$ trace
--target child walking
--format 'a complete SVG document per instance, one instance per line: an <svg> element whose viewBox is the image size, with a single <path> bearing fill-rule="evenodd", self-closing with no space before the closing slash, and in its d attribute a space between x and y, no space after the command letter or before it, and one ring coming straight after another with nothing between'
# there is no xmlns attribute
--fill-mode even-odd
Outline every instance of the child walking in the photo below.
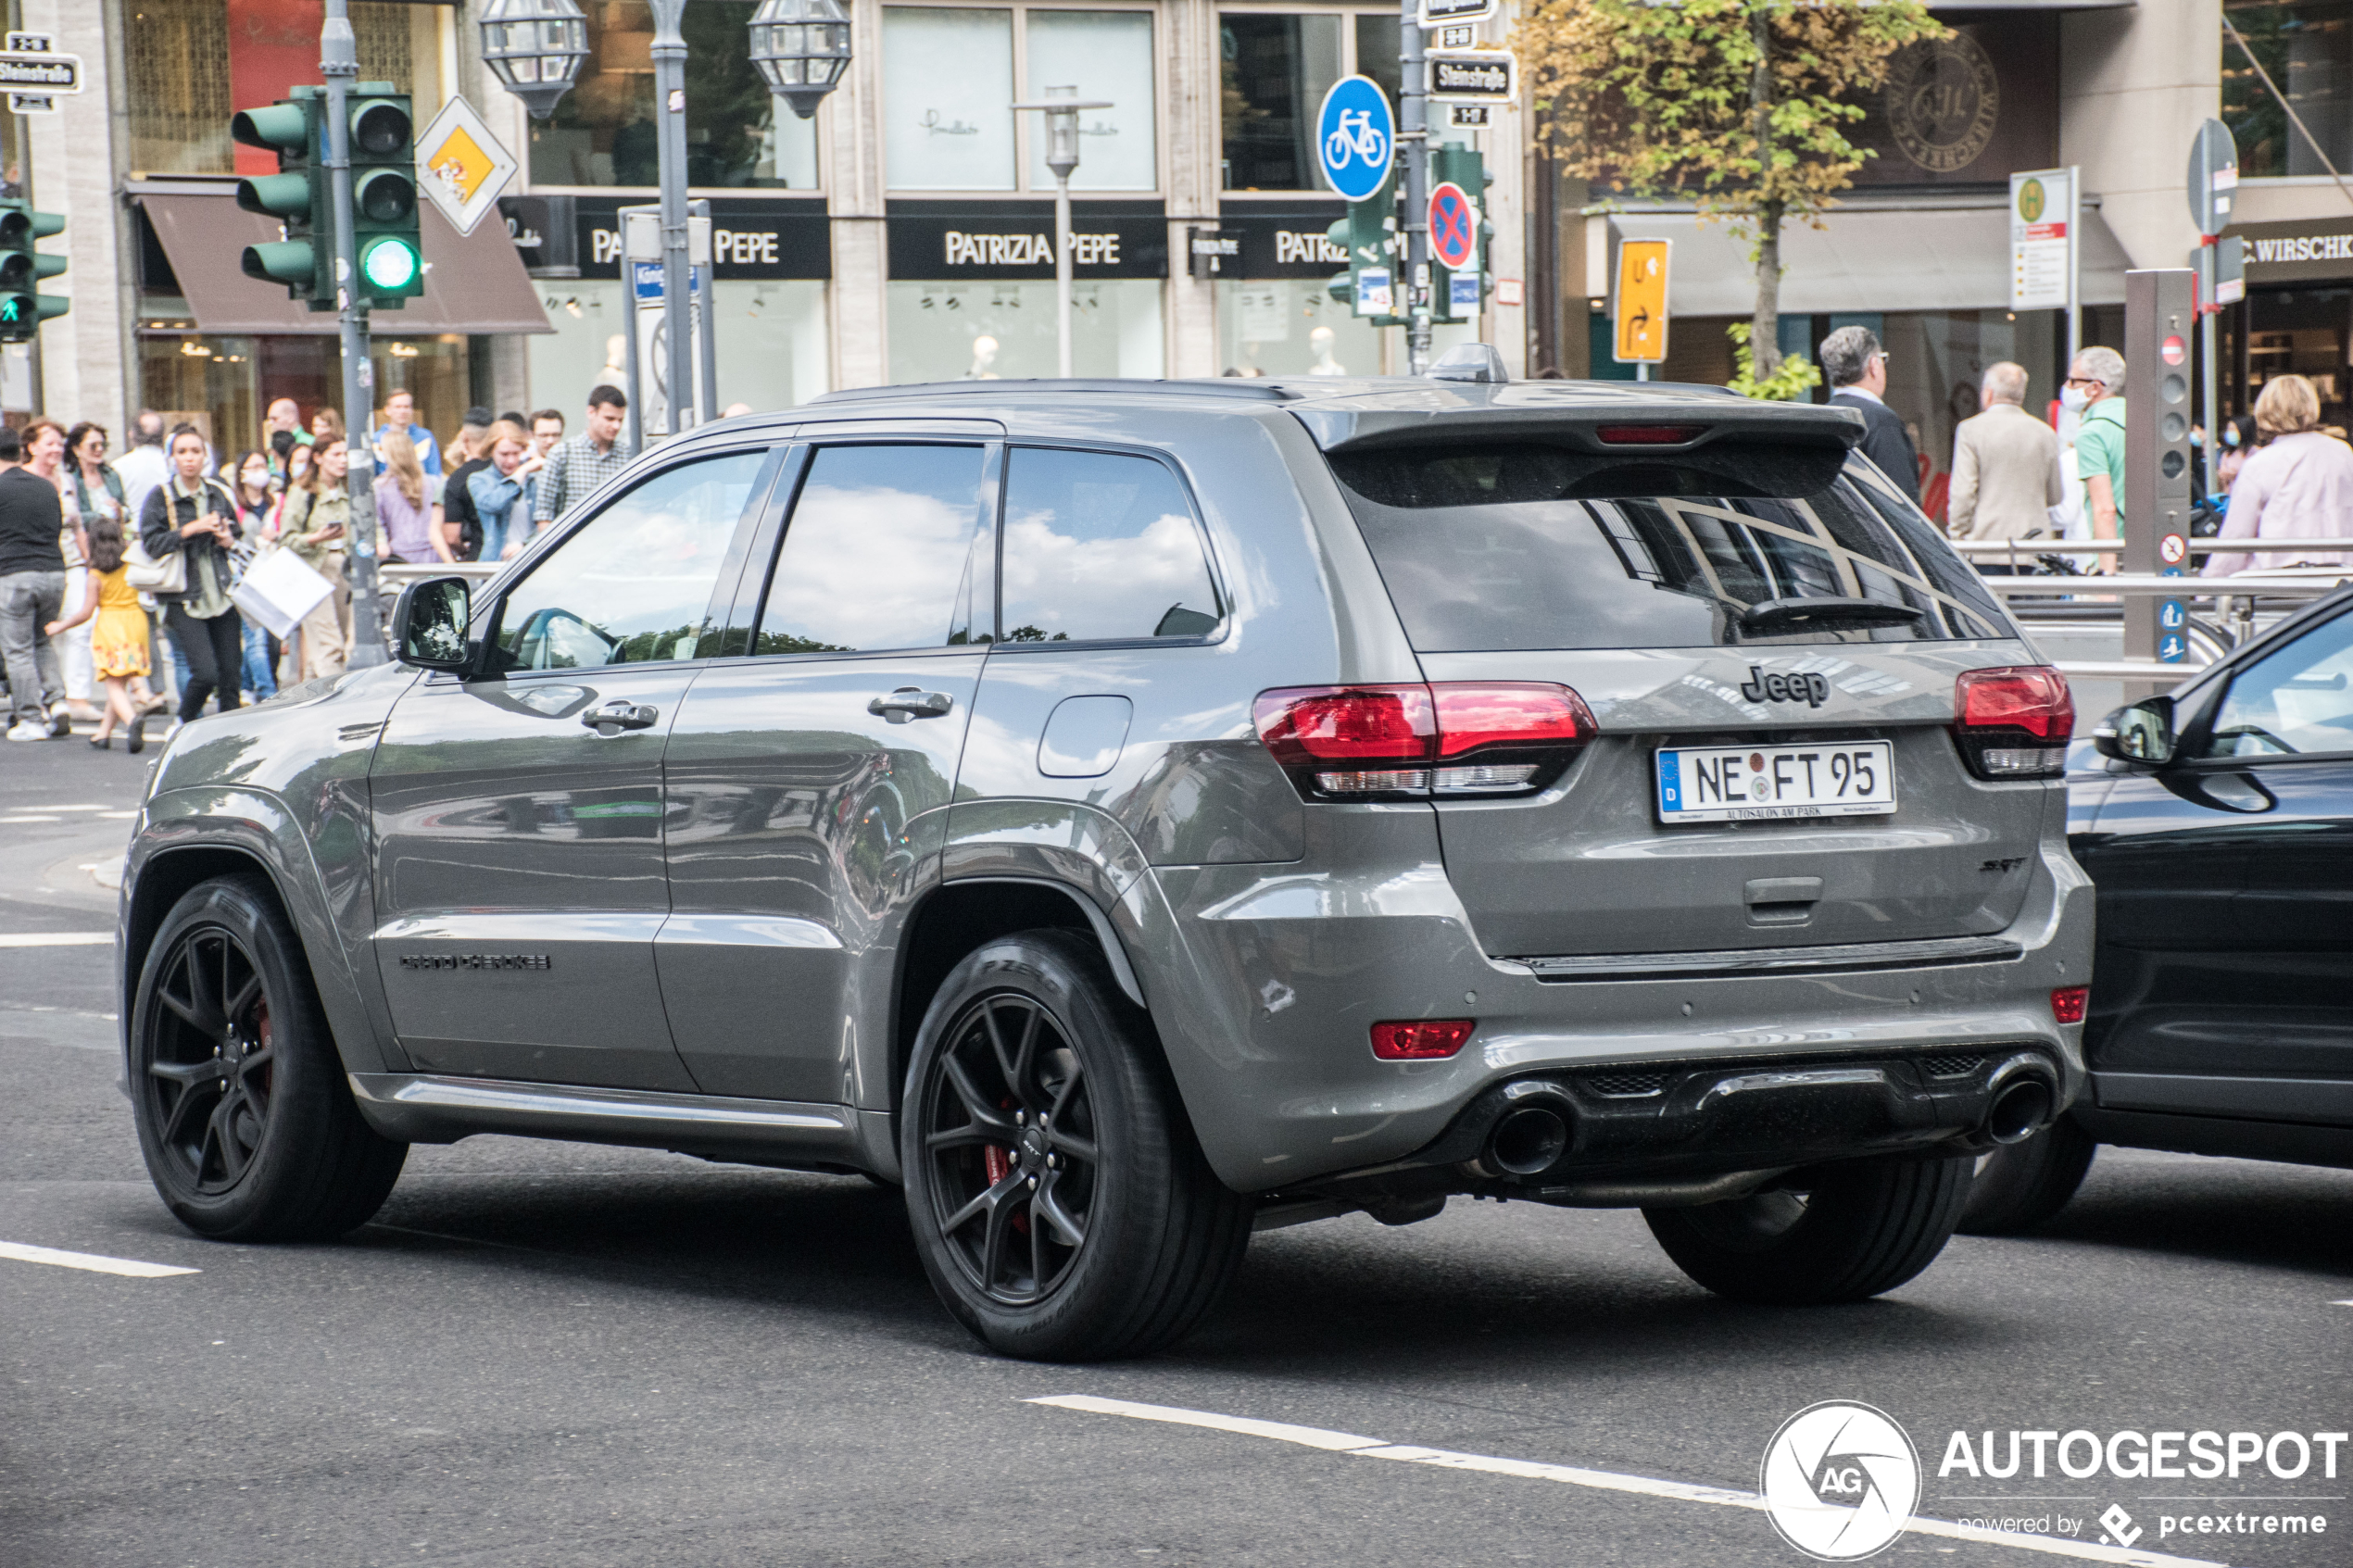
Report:
<svg viewBox="0 0 2353 1568"><path fill-rule="evenodd" d="M145 748L145 724L154 700L144 684L149 672L148 623L135 590L129 585L124 561L125 543L120 521L101 515L86 523L90 547L89 590L80 609L70 618L48 623L47 635L54 637L96 616L90 642L94 671L105 681L107 706L91 746L108 750L117 722L128 727L127 750L136 754ZM135 698L131 688L135 681L140 688Z"/></svg>

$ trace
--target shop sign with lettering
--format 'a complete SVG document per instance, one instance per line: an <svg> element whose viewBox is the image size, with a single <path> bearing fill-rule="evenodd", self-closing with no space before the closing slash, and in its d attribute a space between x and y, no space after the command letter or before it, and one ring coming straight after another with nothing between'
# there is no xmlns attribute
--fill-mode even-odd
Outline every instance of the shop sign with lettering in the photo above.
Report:
<svg viewBox="0 0 2353 1568"><path fill-rule="evenodd" d="M1051 280L1055 274L1055 225L1051 203L1011 201L1003 202L891 202L887 207L887 230L889 275L897 280ZM1070 257L1075 281L1167 277L1168 230L1160 203L1075 203Z"/></svg>
<svg viewBox="0 0 2353 1568"><path fill-rule="evenodd" d="M712 198L712 262L717 281L823 280L831 277L829 221L823 198L761 200ZM509 198L500 204L528 267L554 265L555 249L544 245L536 250L523 243L527 234L543 240L562 223L560 203L570 201L576 275L585 279L620 279L623 246L619 207L643 202L585 196L544 198L544 209L528 198Z"/></svg>
<svg viewBox="0 0 2353 1568"><path fill-rule="evenodd" d="M1225 203L1220 209L1220 231L1236 236L1239 241L1238 256L1224 266L1222 276L1262 280L1291 278L1327 280L1349 266L1346 248L1329 239L1328 229L1346 216L1345 204L1334 200L1295 204Z"/></svg>
<svg viewBox="0 0 2353 1568"><path fill-rule="evenodd" d="M2273 283L2353 281L2353 219L2322 218L2232 225L2223 230L2224 235L2245 239L2245 282L2249 287Z"/></svg>

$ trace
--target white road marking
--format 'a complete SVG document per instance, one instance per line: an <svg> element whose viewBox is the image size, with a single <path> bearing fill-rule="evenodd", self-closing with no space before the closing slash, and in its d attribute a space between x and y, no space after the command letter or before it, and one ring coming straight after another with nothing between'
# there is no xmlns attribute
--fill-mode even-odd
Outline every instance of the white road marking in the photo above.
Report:
<svg viewBox="0 0 2353 1568"><path fill-rule="evenodd" d="M135 810L99 810L96 815L102 820L126 820L135 818L139 813Z"/></svg>
<svg viewBox="0 0 2353 1568"><path fill-rule="evenodd" d="M43 812L103 812L109 809L103 806L93 804L62 804L27 807L20 809Z"/></svg>
<svg viewBox="0 0 2353 1568"><path fill-rule="evenodd" d="M155 1278L198 1273L201 1270L0 1241L0 1259L53 1265L130 1277Z"/></svg>
<svg viewBox="0 0 2353 1568"><path fill-rule="evenodd" d="M1032 1404L1237 1433L1352 1455L1473 1471L1762 1512L1767 1504L1756 1493L1552 1464L1401 1445L1336 1431L1085 1395L1067 1395L1027 1399ZM2210 1562L2057 1537L1979 1529L1950 1522L1916 1516L1906 1523L1907 1532L2139 1568L2222 1568Z"/></svg>
<svg viewBox="0 0 2353 1568"><path fill-rule="evenodd" d="M0 817L0 825L24 825L39 823L51 823L60 822L61 818L50 815L17 815L15 816Z"/></svg>
<svg viewBox="0 0 2353 1568"><path fill-rule="evenodd" d="M117 939L112 932L87 933L0 933L0 947L30 948L34 947L110 945Z"/></svg>

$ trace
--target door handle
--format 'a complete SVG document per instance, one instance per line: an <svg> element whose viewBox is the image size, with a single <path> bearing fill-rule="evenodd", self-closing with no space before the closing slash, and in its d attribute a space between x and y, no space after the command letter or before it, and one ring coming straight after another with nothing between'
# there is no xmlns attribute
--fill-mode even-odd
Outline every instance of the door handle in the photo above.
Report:
<svg viewBox="0 0 2353 1568"><path fill-rule="evenodd" d="M887 696L872 698L866 708L870 714L885 717L887 721L895 724L905 723L913 719L943 716L952 709L953 698L949 693L926 692L914 687L902 687Z"/></svg>
<svg viewBox="0 0 2353 1568"><path fill-rule="evenodd" d="M659 709L656 706L634 704L623 699L613 699L585 711L581 714L581 722L599 734L608 736L628 730L641 730L652 727L659 720Z"/></svg>

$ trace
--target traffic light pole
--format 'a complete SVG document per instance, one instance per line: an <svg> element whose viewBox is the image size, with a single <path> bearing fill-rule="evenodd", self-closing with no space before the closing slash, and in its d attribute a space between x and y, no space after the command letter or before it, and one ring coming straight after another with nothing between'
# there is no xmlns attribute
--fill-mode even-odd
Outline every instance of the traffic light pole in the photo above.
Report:
<svg viewBox="0 0 2353 1568"><path fill-rule="evenodd" d="M350 154L349 94L358 72L355 34L348 19L346 0L326 0L321 36L321 68L326 98L324 166L329 173L334 232L333 238L341 345L352 550L355 641L346 663L354 669L386 663L378 573L378 535L373 509L372 381L365 306L359 291Z"/></svg>
<svg viewBox="0 0 2353 1568"><path fill-rule="evenodd" d="M1406 241L1403 290L1407 319L1408 374L1424 375L1429 363L1431 340L1431 276L1428 225L1428 184L1426 35L1420 28L1416 0L1401 0L1401 62L1400 124L1396 138L1404 170L1404 212L1402 226Z"/></svg>
<svg viewBox="0 0 2353 1568"><path fill-rule="evenodd" d="M669 434L677 434L688 428L684 411L697 400L692 367L693 323L691 318L685 72L687 50L681 30L685 0L652 0L655 30L650 48L655 78L660 220L664 304L663 332L666 342L666 399ZM715 410L696 408L695 422L705 422Z"/></svg>

